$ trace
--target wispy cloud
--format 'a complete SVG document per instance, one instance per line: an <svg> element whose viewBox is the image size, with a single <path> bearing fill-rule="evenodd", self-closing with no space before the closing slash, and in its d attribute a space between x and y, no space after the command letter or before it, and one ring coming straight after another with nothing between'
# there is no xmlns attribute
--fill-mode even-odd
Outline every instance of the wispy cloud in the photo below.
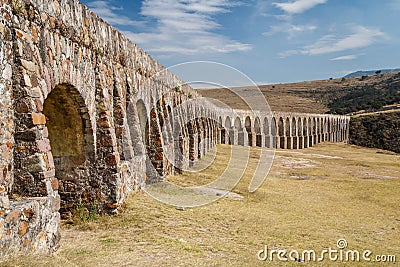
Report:
<svg viewBox="0 0 400 267"><path fill-rule="evenodd" d="M141 11L141 15L156 20L156 27L154 31L146 33L128 34L133 40L147 47L149 51L163 53L197 54L202 53L224 53L238 51L246 51L252 49L251 45L235 41L224 35L215 33L221 26L215 19L215 15L230 12L230 9L239 5L239 2L224 0L166 0L162 1L156 0L145 0L142 5Z"/></svg>
<svg viewBox="0 0 400 267"><path fill-rule="evenodd" d="M316 6L317 5L326 3L329 0L299 0L295 1L282 3L273 3L273 5L279 8L285 12L289 14L299 14L304 12Z"/></svg>
<svg viewBox="0 0 400 267"><path fill-rule="evenodd" d="M367 28L362 26L358 26L353 29L353 34L347 36L341 39L337 39L334 35L327 35L323 37L314 44L305 47L302 53L312 55L316 55L332 53L361 48L366 47L372 44L377 41L378 37L383 37L385 34L378 29Z"/></svg>
<svg viewBox="0 0 400 267"><path fill-rule="evenodd" d="M364 48L369 46L376 42L381 38L385 37L384 33L378 29L368 28L362 26L358 26L353 28L353 33L347 36L340 39L333 35L326 35L321 38L313 44L306 46L301 49L297 50L293 50L287 51L280 53L280 56L285 57L296 54L311 55L319 55L332 53Z"/></svg>
<svg viewBox="0 0 400 267"><path fill-rule="evenodd" d="M220 53L225 53L239 51L246 51L252 49L251 45L234 40L227 36L215 32L222 27L215 18L216 15L230 12L231 9L241 4L240 2L225 0L143 0L141 8L140 15L145 18L145 22L150 30L142 32L128 31L124 31L124 34L133 41L140 45L148 51L161 55L171 55L171 53L185 54ZM118 15L118 9L112 7L108 1L94 1L89 6L98 14L111 24L128 25L122 22L125 18ZM129 25L135 26L136 21L130 21Z"/></svg>
<svg viewBox="0 0 400 267"><path fill-rule="evenodd" d="M269 31L263 33L263 35L268 36L273 35L279 33L283 33L287 34L289 39L291 39L302 33L307 32L311 32L317 29L317 26L313 25L296 25L288 22L286 23L271 26Z"/></svg>
<svg viewBox="0 0 400 267"><path fill-rule="evenodd" d="M344 55L346 56L341 56L330 59L332 61L338 61L353 60L358 58L358 55Z"/></svg>
<svg viewBox="0 0 400 267"><path fill-rule="evenodd" d="M139 21L133 20L129 17L118 14L118 11L120 11L123 9L121 7L117 7L110 5L108 1L94 1L88 3L88 7L95 13L109 23L113 25L134 26L140 26L144 24L144 23Z"/></svg>

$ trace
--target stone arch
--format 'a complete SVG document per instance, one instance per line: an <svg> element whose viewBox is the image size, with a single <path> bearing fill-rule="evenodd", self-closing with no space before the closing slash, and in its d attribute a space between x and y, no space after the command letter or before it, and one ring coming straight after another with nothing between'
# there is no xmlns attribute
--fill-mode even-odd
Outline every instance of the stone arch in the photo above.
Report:
<svg viewBox="0 0 400 267"><path fill-rule="evenodd" d="M254 129L256 136L255 145L259 147L262 147L263 145L261 129L261 125L260 118L258 117L256 117L254 121Z"/></svg>
<svg viewBox="0 0 400 267"><path fill-rule="evenodd" d="M235 122L234 120L234 125L237 130L241 130L242 129L242 125L241 121L239 117L236 117Z"/></svg>
<svg viewBox="0 0 400 267"><path fill-rule="evenodd" d="M285 120L284 126L285 130L285 136L290 136L291 134L291 122L289 117L288 116Z"/></svg>
<svg viewBox="0 0 400 267"><path fill-rule="evenodd" d="M295 117L293 117L291 121L291 148L296 149L298 148L298 144L297 131L297 123Z"/></svg>
<svg viewBox="0 0 400 267"><path fill-rule="evenodd" d="M309 147L313 146L313 128L312 119L310 118L308 118L308 122L307 124L308 130L307 128L308 136L308 145Z"/></svg>
<svg viewBox="0 0 400 267"><path fill-rule="evenodd" d="M284 118L282 117L280 117L278 123L278 131L279 139L278 137L279 143L279 148L284 149L285 147L285 125Z"/></svg>
<svg viewBox="0 0 400 267"><path fill-rule="evenodd" d="M141 99L136 102L136 108L138 116L140 129L141 132L141 136L143 144L145 145L148 143L149 131L149 124L147 107L142 99Z"/></svg>
<svg viewBox="0 0 400 267"><path fill-rule="evenodd" d="M278 133L280 137L284 136L284 120L281 116L278 121Z"/></svg>
<svg viewBox="0 0 400 267"><path fill-rule="evenodd" d="M241 145L245 145L245 141L244 134L242 127L242 123L239 117L236 117L234 124L235 128L235 130L237 133L237 144L235 141L235 144Z"/></svg>
<svg viewBox="0 0 400 267"><path fill-rule="evenodd" d="M270 126L269 121L267 117L265 117L264 120L263 126L264 134L270 134Z"/></svg>
<svg viewBox="0 0 400 267"><path fill-rule="evenodd" d="M76 207L75 205L82 202L87 203L93 203L97 198L97 194L101 187L92 167L95 160L95 152L94 137L88 112L84 100L76 88L68 84L62 84L56 86L48 95L44 103L43 112L47 118L46 122L51 148L52 155L54 160L55 174L59 181L59 186L58 190L61 198L61 213L68 214L72 212Z"/></svg>
<svg viewBox="0 0 400 267"><path fill-rule="evenodd" d="M274 117L272 117L271 124L271 130L272 144L272 148L278 148L278 139L279 141L278 132L276 118Z"/></svg>
<svg viewBox="0 0 400 267"><path fill-rule="evenodd" d="M302 118L297 118L297 136L298 144L297 148L299 149L303 149L304 148L304 144L303 133L302 135L303 131L303 127L304 127L302 123L303 122Z"/></svg>
<svg viewBox="0 0 400 267"><path fill-rule="evenodd" d="M245 121L245 126L244 124L247 134L248 144L246 145L252 146L256 144L253 144L252 139L253 135L251 119L249 116L246 116Z"/></svg>
<svg viewBox="0 0 400 267"><path fill-rule="evenodd" d="M265 142L265 147L270 148L272 148L271 141L272 139L270 133L270 126L268 117L266 117L264 118L263 127Z"/></svg>
<svg viewBox="0 0 400 267"><path fill-rule="evenodd" d="M228 129L231 128L232 124L231 126L231 120L229 116L227 116L225 120L224 126L226 126L224 127Z"/></svg>
<svg viewBox="0 0 400 267"><path fill-rule="evenodd" d="M146 144L146 149L149 160L146 165L148 170L153 168L157 171L158 175L154 173L147 172L148 176L147 182L152 183L157 181L160 179L164 179L167 174L166 166L163 147L162 133L161 130L163 126L164 120L163 116L160 113L162 110L160 103L160 101L158 101L157 105L153 107L150 111L149 122L149 133ZM152 166L149 164L151 162Z"/></svg>
<svg viewBox="0 0 400 267"><path fill-rule="evenodd" d="M224 126L226 132L225 133L225 140L224 144L233 144L234 137L234 133L232 127L231 119L228 115L225 119Z"/></svg>

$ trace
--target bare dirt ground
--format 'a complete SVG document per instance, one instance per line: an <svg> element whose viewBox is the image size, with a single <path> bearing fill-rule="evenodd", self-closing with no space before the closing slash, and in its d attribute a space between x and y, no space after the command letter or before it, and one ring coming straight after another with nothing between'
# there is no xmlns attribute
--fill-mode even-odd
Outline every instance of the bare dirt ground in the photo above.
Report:
<svg viewBox="0 0 400 267"><path fill-rule="evenodd" d="M0 266L228 266L343 266L343 262L327 260L307 263L279 262L275 254L274 261L260 262L256 254L266 246L270 249L302 250L314 250L318 252L328 248L337 249L337 239L347 239L349 250L371 250L374 258L377 254L396 255L397 265L400 260L400 211L399 207L400 185L400 155L374 149L368 149L342 144L324 143L308 149L292 151L278 150L270 174L259 190L250 194L247 189L260 152L260 148L252 148L246 174L233 191L244 198L225 198L206 206L182 210L160 203L144 193L137 193L130 196L123 210L116 216L100 216L94 220L80 221L73 225L64 224L61 228L62 240L60 249L53 255L19 255L0 258ZM205 184L216 178L225 169L230 149L228 145L218 145L216 162L201 173L186 173L168 178L172 182L182 185L192 185ZM376 263L361 262L349 262L348 266L377 266ZM387 266L397 266L392 263Z"/></svg>

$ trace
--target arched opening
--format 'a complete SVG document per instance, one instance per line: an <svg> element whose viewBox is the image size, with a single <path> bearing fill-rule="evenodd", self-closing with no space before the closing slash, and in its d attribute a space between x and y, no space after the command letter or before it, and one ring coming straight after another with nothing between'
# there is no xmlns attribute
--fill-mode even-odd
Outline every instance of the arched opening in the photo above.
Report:
<svg viewBox="0 0 400 267"><path fill-rule="evenodd" d="M262 137L261 130L260 119L257 117L254 122L254 128L256 136L256 143L255 145L259 147L262 147Z"/></svg>
<svg viewBox="0 0 400 267"><path fill-rule="evenodd" d="M241 122L239 117L238 116L235 120L234 125L237 130L241 130L242 129Z"/></svg>
<svg viewBox="0 0 400 267"><path fill-rule="evenodd" d="M284 119L281 117L280 116L278 123L279 142L279 148L284 149L286 144L285 143L285 134Z"/></svg>
<svg viewBox="0 0 400 267"><path fill-rule="evenodd" d="M59 181L59 192L61 199L61 212L65 215L76 209L75 205L79 203L92 203L96 201L97 194L101 189L99 182L91 167L95 157L94 138L87 108L83 99L79 92L72 85L63 84L55 87L48 96L44 103L44 108L43 112L47 119L46 125L49 133L49 137L55 168L55 174Z"/></svg>
<svg viewBox="0 0 400 267"><path fill-rule="evenodd" d="M218 136L220 144L225 144L226 142L226 129L225 129L223 124L222 117L219 117L218 124L217 128L219 136Z"/></svg>
<svg viewBox="0 0 400 267"><path fill-rule="evenodd" d="M233 143L234 137L234 133L232 129L231 128L231 121L230 117L226 117L225 121L224 126L227 132L225 139L225 144L229 144L232 145Z"/></svg>
<svg viewBox="0 0 400 267"><path fill-rule="evenodd" d="M303 135L303 128L304 126L302 124L302 120L303 119L299 118L297 120L297 131L298 149L303 149L304 147L303 142L304 144L303 140L304 142Z"/></svg>
<svg viewBox="0 0 400 267"><path fill-rule="evenodd" d="M291 131L292 147L293 149L297 149L298 147L297 129L296 127L297 127L296 119L294 118L292 118L291 125Z"/></svg>
<svg viewBox="0 0 400 267"><path fill-rule="evenodd" d="M272 144L272 148L276 149L277 147L278 149L278 142L277 129L277 125L275 117L272 118L271 126L271 130Z"/></svg>
<svg viewBox="0 0 400 267"><path fill-rule="evenodd" d="M308 137L309 139L308 138L309 147L313 146L313 127L311 118L309 118L308 121Z"/></svg>
<svg viewBox="0 0 400 267"><path fill-rule="evenodd" d="M280 137L284 136L284 121L282 117L279 118L278 127L278 133Z"/></svg>
<svg viewBox="0 0 400 267"><path fill-rule="evenodd" d="M231 126L231 122L230 117L227 117L225 121L225 125L224 123L225 128L229 129Z"/></svg>
<svg viewBox="0 0 400 267"><path fill-rule="evenodd" d="M244 145L244 133L242 128L242 124L240 118L238 117L236 117L234 124L236 131L237 129L237 134L238 138L237 139L237 143L234 143L240 145Z"/></svg>
<svg viewBox="0 0 400 267"><path fill-rule="evenodd" d="M272 139L270 135L270 128L269 121L267 117L265 117L264 120L263 126L265 141L265 147L270 148L272 148L271 141Z"/></svg>
<svg viewBox="0 0 400 267"><path fill-rule="evenodd" d="M136 106L139 122L141 132L141 136L144 147L148 142L149 130L149 126L147 114L147 109L145 103L142 101L144 100L138 100L136 104Z"/></svg>
<svg viewBox="0 0 400 267"><path fill-rule="evenodd" d="M248 144L246 145L253 146L252 136L253 138L252 127L251 120L249 116L247 116L245 120L245 126L247 134Z"/></svg>

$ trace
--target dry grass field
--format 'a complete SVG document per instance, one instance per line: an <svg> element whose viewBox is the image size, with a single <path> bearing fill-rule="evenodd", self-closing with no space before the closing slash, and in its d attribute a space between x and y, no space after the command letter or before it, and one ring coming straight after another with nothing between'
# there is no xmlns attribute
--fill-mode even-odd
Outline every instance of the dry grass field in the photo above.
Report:
<svg viewBox="0 0 400 267"><path fill-rule="evenodd" d="M371 250L376 255L397 255L397 265L400 260L400 155L374 149L368 149L342 144L325 143L303 150L277 150L275 160L269 176L260 189L254 193L248 193L247 188L260 151L257 147L251 149L251 159L244 177L234 190L243 199L225 198L206 206L181 211L153 199L144 193L132 194L118 216L99 216L96 220L65 224L61 227L62 241L60 249L53 255L20 255L1 258L0 266L225 266L340 266L344 263L328 261L307 263L291 262L279 262L276 255L273 261L260 262L256 254L267 245L269 249L304 250L315 250L319 252L327 248L337 249L336 243L338 239L346 239L350 250ZM222 172L228 160L230 146L218 145L215 163L201 173L188 173L168 178L173 182L183 185L206 184ZM352 262L347 266L381 266L377 263ZM387 263L382 266L397 266Z"/></svg>

